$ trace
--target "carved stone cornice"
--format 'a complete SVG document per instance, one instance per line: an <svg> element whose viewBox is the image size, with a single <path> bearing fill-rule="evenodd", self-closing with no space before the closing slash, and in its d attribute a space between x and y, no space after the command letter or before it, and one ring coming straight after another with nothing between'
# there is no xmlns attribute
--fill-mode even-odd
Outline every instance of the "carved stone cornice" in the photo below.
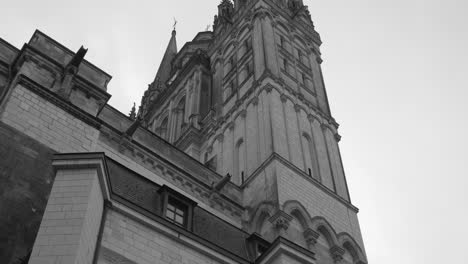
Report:
<svg viewBox="0 0 468 264"><path fill-rule="evenodd" d="M100 128L101 124L99 120L95 117L84 111L79 107L74 105L67 101L63 100L63 98L57 95L28 77L24 75L20 75L17 79L17 83L34 92L51 103L64 110L82 121L95 128Z"/></svg>
<svg viewBox="0 0 468 264"><path fill-rule="evenodd" d="M183 190L207 204L210 204L210 199L211 189L207 182L214 179L213 178L205 174L203 178L196 178L194 175L182 172L173 165L164 160L162 160L153 153L151 153L151 149L147 149L137 141L128 139L123 142L120 140L123 138L115 134L112 130L106 129L101 129L102 138L110 147L117 148L121 148L120 153L127 156L130 155L136 163L152 172ZM214 209L226 215L238 218L243 214L243 210L242 206L221 193L218 200L213 205Z"/></svg>

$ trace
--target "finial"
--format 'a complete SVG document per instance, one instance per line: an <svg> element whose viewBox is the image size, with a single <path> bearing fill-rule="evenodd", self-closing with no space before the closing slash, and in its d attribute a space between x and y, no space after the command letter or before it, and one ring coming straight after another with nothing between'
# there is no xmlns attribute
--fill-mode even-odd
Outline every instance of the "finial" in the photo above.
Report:
<svg viewBox="0 0 468 264"><path fill-rule="evenodd" d="M131 120L135 120L136 118L136 103L134 102L133 106L130 113L129 112L129 117Z"/></svg>
<svg viewBox="0 0 468 264"><path fill-rule="evenodd" d="M172 19L174 19L173 30L173 31L177 31L176 30L177 21L175 17Z"/></svg>

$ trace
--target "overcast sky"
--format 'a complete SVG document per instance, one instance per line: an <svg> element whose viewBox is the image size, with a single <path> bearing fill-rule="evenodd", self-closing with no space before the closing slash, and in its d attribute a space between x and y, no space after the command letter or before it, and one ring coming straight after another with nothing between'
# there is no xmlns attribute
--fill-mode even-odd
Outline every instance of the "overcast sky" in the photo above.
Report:
<svg viewBox="0 0 468 264"><path fill-rule="evenodd" d="M359 217L370 264L415 264L466 263L468 248L467 161L466 157L468 128L467 119L468 37L468 1L464 0L350 0L333 1L303 0L309 6L317 31L322 35L323 72L333 115L340 124L341 150L353 202L360 210ZM110 104L126 114L134 102L139 103L144 90L153 79L170 36L174 17L178 19L177 34L179 48L212 23L219 0L173 0L169 1L153 0L138 1L94 0L66 1L60 0L24 1L5 1L1 5L0 37L19 48L28 41L36 27L75 52L82 45L89 49L87 59L113 76L108 92L112 94Z"/></svg>

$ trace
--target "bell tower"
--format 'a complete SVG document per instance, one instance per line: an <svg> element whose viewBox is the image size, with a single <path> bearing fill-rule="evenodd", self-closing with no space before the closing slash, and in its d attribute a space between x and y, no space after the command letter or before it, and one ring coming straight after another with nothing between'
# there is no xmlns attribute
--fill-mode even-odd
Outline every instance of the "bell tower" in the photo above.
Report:
<svg viewBox="0 0 468 264"><path fill-rule="evenodd" d="M164 86L152 100L157 103L145 104L144 123L152 130L221 175L231 175L230 180L242 190L246 211L243 218L243 228L270 242L282 237L314 252L318 263L367 263L357 215L358 210L351 202L338 144L341 138L338 132L338 125L331 113L321 69L321 39L312 22L308 7L300 0L222 0L214 19L212 32L201 32L171 59L170 72ZM183 108L179 98L183 98L187 104L182 115L174 119L175 114L166 115Z"/></svg>

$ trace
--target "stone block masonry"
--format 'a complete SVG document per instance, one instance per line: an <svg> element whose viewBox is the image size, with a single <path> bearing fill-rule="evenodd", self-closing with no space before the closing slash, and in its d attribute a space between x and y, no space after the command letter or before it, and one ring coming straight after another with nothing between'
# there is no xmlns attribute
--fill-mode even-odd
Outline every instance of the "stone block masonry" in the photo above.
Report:
<svg viewBox="0 0 468 264"><path fill-rule="evenodd" d="M102 264L115 263L129 263L150 264L157 263L162 264L179 263L202 264L215 264L221 262L188 247L178 242L173 239L137 222L130 218L115 211L109 210L106 216L106 220L102 238L102 241L98 263ZM118 259L121 262L113 262Z"/></svg>
<svg viewBox="0 0 468 264"><path fill-rule="evenodd" d="M70 169L68 170L58 170L52 190L34 246L29 263L33 264L68 263L91 263L93 259L103 212L103 198L98 179L96 169Z"/></svg>
<svg viewBox="0 0 468 264"><path fill-rule="evenodd" d="M4 110L0 116L0 120L6 124L20 131L55 150L59 152L89 152L94 150L99 131L80 120L21 85L17 85L12 92L6 103Z"/></svg>

